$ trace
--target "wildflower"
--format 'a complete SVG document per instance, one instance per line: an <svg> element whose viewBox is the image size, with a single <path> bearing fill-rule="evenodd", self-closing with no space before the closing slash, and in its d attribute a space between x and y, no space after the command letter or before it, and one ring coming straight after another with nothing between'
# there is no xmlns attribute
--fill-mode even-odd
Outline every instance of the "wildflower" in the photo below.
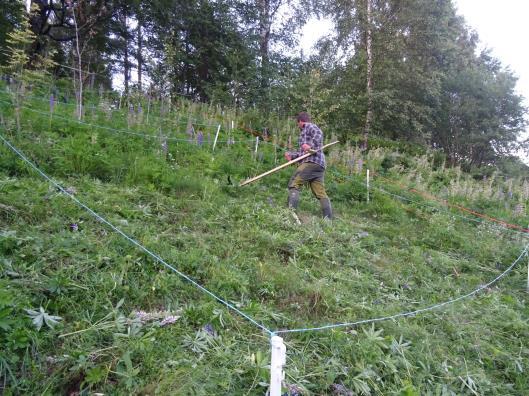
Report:
<svg viewBox="0 0 529 396"><path fill-rule="evenodd" d="M149 318L149 314L147 312L143 311L137 311L134 313L136 318L140 320L142 322L146 322L150 320Z"/></svg>
<svg viewBox="0 0 529 396"><path fill-rule="evenodd" d="M209 324L204 325L202 329L203 331L213 337L216 337L217 335L217 333L214 328L212 324L208 323Z"/></svg>
<svg viewBox="0 0 529 396"><path fill-rule="evenodd" d="M180 317L179 316L175 316L171 315L166 317L160 322L160 325L161 327L175 323Z"/></svg>

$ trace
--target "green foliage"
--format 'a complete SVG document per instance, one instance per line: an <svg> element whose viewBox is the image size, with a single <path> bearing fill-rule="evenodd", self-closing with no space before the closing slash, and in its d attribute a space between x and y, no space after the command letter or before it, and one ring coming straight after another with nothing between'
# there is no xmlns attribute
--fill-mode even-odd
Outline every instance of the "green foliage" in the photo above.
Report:
<svg viewBox="0 0 529 396"><path fill-rule="evenodd" d="M6 41L7 35L13 28L19 24L19 22L22 18L23 10L23 6L21 2L17 1L11 2L2 2L0 5L0 48L6 48ZM5 64L6 58L6 54L2 51L0 51L0 64Z"/></svg>
<svg viewBox="0 0 529 396"><path fill-rule="evenodd" d="M185 102L166 115L167 147L161 144L158 118L144 119L129 127L126 111L96 112L85 121L110 128L102 129L71 121L74 110L61 102L48 118L48 103L27 98L27 106L47 115L23 109L21 134L13 134L13 109L1 107L7 130L0 132L71 194L157 256L270 329L308 327L388 316L441 303L469 292L499 275L520 253L527 243L522 236L483 222L468 221L450 209L402 187L412 187L520 225L529 223L528 212L514 213L515 204L529 204L529 189L523 179L474 179L457 168L443 168L443 157L417 150L411 145L382 141L365 152L353 151L373 173L368 204L365 175L349 167L351 147L333 148L325 181L337 218L331 223L320 219L319 204L304 189L297 221L285 206L285 184L292 170L283 170L256 183L238 188L239 181L277 166L282 154L271 144L262 141L255 157L254 143L243 130L229 130L237 144L195 144L175 123L200 114L202 120L218 119L217 110ZM4 144L0 146L0 339L5 351L0 358L0 374L7 393L240 394L265 394L269 377L269 340L260 330L207 295L90 214L25 166ZM505 278L476 296L438 310L396 320L320 332L284 334L287 347L286 385L306 394L472 394L522 394L528 386L525 373L529 357L518 341L527 336L524 270L517 266ZM63 319L52 329L45 324L55 316ZM38 332L26 310L42 326ZM148 136L126 134L133 130Z"/></svg>
<svg viewBox="0 0 529 396"><path fill-rule="evenodd" d="M0 279L0 318L0 343L3 347L3 352L0 358L0 378L14 384L18 383L17 376L17 367L23 362L24 352L32 343L32 332L28 324L28 321L21 311L21 306L23 303L13 292L8 289L10 282ZM6 259L3 260L2 271L5 275L10 267L10 262ZM10 276L19 276L11 270Z"/></svg>
<svg viewBox="0 0 529 396"><path fill-rule="evenodd" d="M0 153L0 394L265 394L269 375L269 340L261 331L171 270L175 268L270 329L302 328L389 316L442 303L476 289L497 276L517 258L527 243L525 235L455 209L461 205L521 228L529 224L527 167L509 156L523 145L515 142L524 125L522 100L514 93L515 78L487 53L476 55L476 42L449 1L373 2L374 96L374 133L365 152L356 149L365 125L365 2L323 2L318 11L332 12L338 30L311 60L275 53L266 43L293 43L293 30L306 13L266 38L266 8L278 2L202 1L95 1L75 2L75 10L57 2L39 2L30 24L18 18L17 3L5 2L0 23L0 43L4 42L7 18L15 23L2 71L15 79L1 96L0 132L71 194L148 250L148 254L43 180L3 144ZM284 334L288 350L286 385L302 394L448 395L455 394L519 395L528 391L529 354L519 341L528 338L524 257L509 274L474 297L419 315L329 331ZM278 166L289 137L295 141L297 130L289 116L307 109L329 138L336 136L348 146L330 151L326 183L337 218L331 223L320 220L318 203L304 190L297 218L284 205L289 170L280 171L250 186L238 187L239 181ZM116 92L88 91L83 124L72 119L75 91L67 79L45 85L51 47L64 64L71 42L56 46L42 36L68 40L73 10L79 21L83 63L99 73L88 84L108 83L110 70L124 70L127 82L133 65L146 60L143 71L153 82L147 95L138 85L121 98ZM250 130L269 129L274 142L261 142L256 156ZM62 25L52 27L43 17L52 5ZM191 135L191 126L205 129L202 146ZM369 198L363 171L373 170ZM211 139L220 123L220 140L213 152ZM50 109L49 92L57 92L61 100ZM141 105L144 113L128 112L127 105ZM133 33L130 28L132 18L141 26ZM181 94L210 104L181 99ZM237 144L220 143L232 137ZM436 152L424 149L434 143Z"/></svg>
<svg viewBox="0 0 529 396"><path fill-rule="evenodd" d="M54 62L47 56L40 55L33 57L29 50L31 46L38 37L31 31L28 19L26 15L22 20L19 28L7 34L7 51L6 55L8 59L7 64L0 69L2 72L7 74L14 79L17 86L17 91L30 84L38 82L44 78L46 70L53 66Z"/></svg>

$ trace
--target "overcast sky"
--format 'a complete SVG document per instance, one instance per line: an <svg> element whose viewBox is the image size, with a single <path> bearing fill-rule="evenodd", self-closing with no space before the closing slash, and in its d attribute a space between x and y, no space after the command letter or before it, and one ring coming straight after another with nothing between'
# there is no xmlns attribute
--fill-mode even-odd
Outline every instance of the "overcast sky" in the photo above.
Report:
<svg viewBox="0 0 529 396"><path fill-rule="evenodd" d="M529 57L527 51L527 41L529 37L529 0L455 0L454 2L460 15L463 15L469 27L478 33L481 43L480 48L490 48L494 57L500 60L504 66L508 66L519 79L517 85L517 92L525 97L525 106L529 105Z"/></svg>
<svg viewBox="0 0 529 396"><path fill-rule="evenodd" d="M529 57L527 51L527 39L529 35L529 0L454 0L459 14L463 15L469 27L473 29L478 33L481 44L480 48L490 48L494 57L500 60L503 66L510 68L518 78L517 87L517 92L525 98L524 105L529 108ZM521 153L520 158L529 166L529 158ZM529 130L526 130L525 136L529 138Z"/></svg>

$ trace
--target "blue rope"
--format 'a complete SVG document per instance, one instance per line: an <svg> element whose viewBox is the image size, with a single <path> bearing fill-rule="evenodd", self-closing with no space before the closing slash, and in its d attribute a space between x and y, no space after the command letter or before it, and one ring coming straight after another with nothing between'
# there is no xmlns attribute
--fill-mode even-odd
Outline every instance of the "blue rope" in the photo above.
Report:
<svg viewBox="0 0 529 396"><path fill-rule="evenodd" d="M392 320L403 317L413 316L449 305L472 296L487 288L508 274L523 257L528 254L529 244L528 244L518 258L502 273L493 280L469 293L447 301L424 308L413 311L404 312L389 316L344 323L331 324L318 327L289 329L283 330L274 330L274 334L296 333L318 331L346 327L350 327L389 320Z"/></svg>
<svg viewBox="0 0 529 396"><path fill-rule="evenodd" d="M271 331L267 328L228 302L222 299L204 287L199 284L187 275L181 272L166 262L161 258L143 246L78 200L55 181L49 177L30 161L18 150L12 145L0 134L0 138L5 144L43 177L54 185L62 192L71 198L76 203L102 222L121 235L130 242L162 264L176 273L219 302L240 315L261 329L268 333L270 337L280 334L308 332L325 330L346 327L351 327L366 324L373 323L405 317L413 316L449 305L470 297L489 287L507 275L524 256L528 255L529 247L529 243L515 261L503 272L491 281L483 285L469 293L450 300L417 310L400 313L388 316L351 322L332 324L316 327L287 329Z"/></svg>
<svg viewBox="0 0 529 396"><path fill-rule="evenodd" d="M174 267L166 262L160 257L143 246L84 204L67 191L60 185L42 171L34 164L21 152L0 134L0 139L14 152L44 178L69 197L76 203L102 222L106 224L113 230L121 235L131 243L150 256L192 284L205 293L212 297L220 303L224 305L246 319L272 336L273 332L228 302L219 297L198 283L187 275L178 270Z"/></svg>

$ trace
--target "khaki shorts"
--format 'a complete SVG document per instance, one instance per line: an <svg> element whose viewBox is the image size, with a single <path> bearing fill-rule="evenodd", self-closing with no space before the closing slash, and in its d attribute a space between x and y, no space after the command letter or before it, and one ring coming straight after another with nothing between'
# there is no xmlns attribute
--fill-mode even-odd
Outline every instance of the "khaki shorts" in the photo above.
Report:
<svg viewBox="0 0 529 396"><path fill-rule="evenodd" d="M305 162L300 165L292 176L288 184L288 189L295 189L299 190L304 184L309 184L312 192L317 199L327 198L327 196L324 185L324 175L325 169L319 165L311 162Z"/></svg>

